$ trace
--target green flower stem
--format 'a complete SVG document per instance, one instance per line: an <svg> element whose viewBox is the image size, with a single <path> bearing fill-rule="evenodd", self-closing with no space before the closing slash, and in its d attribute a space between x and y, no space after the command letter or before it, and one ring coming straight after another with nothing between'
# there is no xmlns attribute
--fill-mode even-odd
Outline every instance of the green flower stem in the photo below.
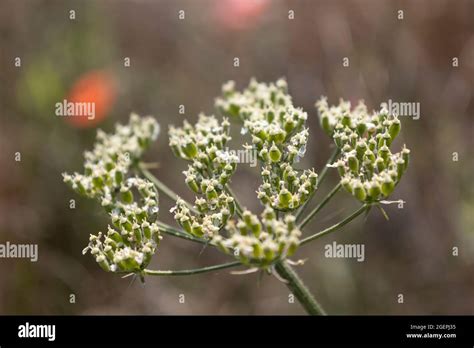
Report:
<svg viewBox="0 0 474 348"><path fill-rule="evenodd" d="M324 311L320 305L313 296L309 290L304 284L298 275L290 265L284 260L275 263L275 269L278 274L285 280L288 287L296 297L308 314L313 315L326 315L325 311Z"/></svg>
<svg viewBox="0 0 474 348"><path fill-rule="evenodd" d="M229 195L230 194L234 199L234 201L236 208L237 215L240 217L242 217L243 210L241 205L238 200L235 194L227 184L225 187L225 189Z"/></svg>
<svg viewBox="0 0 474 348"><path fill-rule="evenodd" d="M328 169L327 164L332 164L340 152L339 148L336 147L336 148L331 155L331 157L327 160L326 164L320 173L318 177L318 186L320 186L324 180L327 175L329 167ZM310 202L314 196L317 190L315 190L308 199L299 210L296 215L296 219L299 220Z"/></svg>
<svg viewBox="0 0 474 348"><path fill-rule="evenodd" d="M146 168L148 166L145 164L141 163L137 166L140 172L144 177L150 181L156 186L158 190L167 196L173 201L176 202L179 198L177 194L173 191L157 178ZM194 212L194 213L198 213L194 207L190 203L186 202L186 204L190 210Z"/></svg>
<svg viewBox="0 0 474 348"><path fill-rule="evenodd" d="M200 238L194 236L182 230L178 229L175 228L164 223L158 220L157 224L161 231L169 235L170 235L183 239L207 245L215 246L212 244L207 240Z"/></svg>
<svg viewBox="0 0 474 348"><path fill-rule="evenodd" d="M370 207L370 204L364 204L358 209L349 216L347 217L343 220L338 223L334 224L334 225L319 232L303 239L299 245L303 245L315 239L319 238L336 230L342 227L350 222L365 211Z"/></svg>
<svg viewBox="0 0 474 348"><path fill-rule="evenodd" d="M211 266L201 268L185 270L179 270L175 271L171 270L153 270L146 269L142 272L147 275L160 276L174 276L191 275L210 272L223 269L234 267L241 265L242 264L238 261L237 261Z"/></svg>
<svg viewBox="0 0 474 348"><path fill-rule="evenodd" d="M340 181L315 208L305 217L301 223L299 223L299 228L301 229L308 223L309 223L312 218L327 204L334 195L338 192L341 187Z"/></svg>

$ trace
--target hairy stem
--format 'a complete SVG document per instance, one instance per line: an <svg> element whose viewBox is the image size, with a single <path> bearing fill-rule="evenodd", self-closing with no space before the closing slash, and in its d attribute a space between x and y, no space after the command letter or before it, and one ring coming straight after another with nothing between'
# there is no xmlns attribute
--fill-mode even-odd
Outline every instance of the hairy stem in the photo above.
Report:
<svg viewBox="0 0 474 348"><path fill-rule="evenodd" d="M172 276L191 275L210 272L223 269L234 267L241 265L241 263L237 261L211 266L201 268L185 270L152 270L146 269L142 272L147 275L160 276Z"/></svg>
<svg viewBox="0 0 474 348"><path fill-rule="evenodd" d="M327 175L328 171L328 169L327 165L333 163L336 158L339 154L340 152L339 148L336 147L330 157L327 161L324 167L320 173L318 177L318 186L320 186L324 180ZM316 191L312 193L310 197L308 199L299 210L296 215L296 219L299 220L310 202L314 196L317 190Z"/></svg>
<svg viewBox="0 0 474 348"><path fill-rule="evenodd" d="M312 218L327 204L334 195L338 192L341 187L340 181L327 195L301 222L299 225L300 230L301 229L308 223L309 223Z"/></svg>
<svg viewBox="0 0 474 348"><path fill-rule="evenodd" d="M138 168L141 174L155 185L159 192L161 192L167 196L173 201L176 202L179 198L177 194L162 182L149 171L143 163L138 164ZM190 210L194 212L194 213L198 213L190 203L186 202L186 204Z"/></svg>
<svg viewBox="0 0 474 348"><path fill-rule="evenodd" d="M349 216L347 217L343 220L338 223L337 223L332 226L312 235L305 238L301 241L300 245L303 245L313 240L321 237L332 232L337 230L350 222L369 208L371 206L368 204L364 204L358 209Z"/></svg>
<svg viewBox="0 0 474 348"><path fill-rule="evenodd" d="M320 305L313 296L309 290L304 284L298 275L290 265L284 260L275 263L275 270L283 279L287 281L286 285L292 292L309 315L326 315L325 311L324 311Z"/></svg>

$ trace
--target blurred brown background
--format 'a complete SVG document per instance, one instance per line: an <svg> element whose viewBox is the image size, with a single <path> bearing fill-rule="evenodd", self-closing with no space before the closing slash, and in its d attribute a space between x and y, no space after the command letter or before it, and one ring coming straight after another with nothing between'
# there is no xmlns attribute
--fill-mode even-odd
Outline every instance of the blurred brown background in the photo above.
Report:
<svg viewBox="0 0 474 348"><path fill-rule="evenodd" d="M409 170L392 197L407 200L404 210L388 205L389 221L374 209L366 220L360 218L343 229L299 250L295 258L309 259L298 271L328 312L335 314L474 314L474 190L473 186L474 90L474 1L423 0L414 1L309 1L193 0L181 1L75 1L3 0L0 5L0 243L39 243L39 261L0 259L0 314L303 314L300 305L288 303L288 289L275 278L267 275L230 275L228 271L180 278L149 277L145 285L102 272L91 257L80 255L89 235L105 228L108 219L96 202L80 198L62 183L61 172L82 169L82 151L92 147L96 127L78 127L54 114L54 104L64 99L78 80L92 70L106 71L117 83L115 102L97 126L109 131L117 121L125 122L130 112L154 115L162 125L162 135L146 157L161 164L155 174L187 199L191 197L181 174L186 164L173 158L167 144L166 126L196 119L198 112L214 113L213 104L223 82L233 78L242 89L253 76L267 83L285 75L295 104L309 112L310 145L301 166L321 169L330 153L330 141L319 128L313 102L324 94L335 104L340 97L354 101L364 99L371 109L388 99L421 103L421 120L403 119L402 139L394 145L397 149L405 142L413 152ZM229 260L219 252L166 236L151 266L157 269L200 267ZM231 183L242 202L256 211L260 209L254 193L259 181L257 169L242 165ZM351 212L357 203L342 191L306 230L308 234L325 227ZM323 246L335 240L340 243L365 243L366 261L359 263L352 259L325 259ZM161 219L173 223L168 210L174 203L162 197ZM333 171L317 195L318 199L338 180ZM342 67L343 56L350 59L350 67ZM21 152L22 162L14 162L15 152ZM69 304L69 294L76 294L76 304ZM397 294L404 294L404 304L397 304ZM178 114L179 104L185 105L185 116ZM69 199L75 199L77 207L69 210ZM452 247L459 247L459 257L452 256ZM240 58L240 68L233 67L234 57ZM131 67L124 67L124 57L130 57ZM452 66L453 56L459 58L459 67ZM459 162L452 161L453 152L459 152ZM21 57L21 67L15 67L15 57ZM185 11L185 20L178 19L180 9ZM185 304L178 303L180 293L185 295ZM70 20L70 10L75 10L75 20ZM289 10L294 11L294 20L288 19ZM397 18L403 9L403 21ZM235 144L240 140L236 129Z"/></svg>

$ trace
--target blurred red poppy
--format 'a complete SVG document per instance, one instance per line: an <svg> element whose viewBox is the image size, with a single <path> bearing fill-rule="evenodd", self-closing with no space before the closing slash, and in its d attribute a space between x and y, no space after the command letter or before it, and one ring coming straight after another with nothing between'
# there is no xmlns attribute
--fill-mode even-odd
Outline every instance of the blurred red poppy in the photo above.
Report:
<svg viewBox="0 0 474 348"><path fill-rule="evenodd" d="M215 16L222 26L235 30L245 29L255 24L264 11L270 4L270 0L219 0L216 4L214 11Z"/></svg>
<svg viewBox="0 0 474 348"><path fill-rule="evenodd" d="M66 100L68 104L72 103L76 105L80 103L87 103L87 105L92 105L94 115L91 117L91 108L83 108L83 111L76 112L74 116L69 116L66 118L70 124L76 127L84 128L89 127L94 127L106 118L115 102L117 94L116 82L113 75L107 71L95 70L86 73L79 77L70 90Z"/></svg>

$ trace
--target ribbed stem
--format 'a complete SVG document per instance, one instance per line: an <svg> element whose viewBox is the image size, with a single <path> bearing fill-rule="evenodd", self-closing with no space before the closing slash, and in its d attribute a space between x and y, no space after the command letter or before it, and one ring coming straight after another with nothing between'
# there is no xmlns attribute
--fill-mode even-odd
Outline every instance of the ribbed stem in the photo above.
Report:
<svg viewBox="0 0 474 348"><path fill-rule="evenodd" d="M282 278L287 281L286 286L291 290L293 294L304 308L308 314L313 315L327 315L323 309L313 296L309 290L304 284L298 275L290 265L284 260L275 264L275 269Z"/></svg>
<svg viewBox="0 0 474 348"><path fill-rule="evenodd" d="M313 240L321 237L334 231L335 231L340 228L347 224L365 211L371 206L367 204L363 204L359 209L354 212L349 216L343 220L326 229L312 235L303 239L299 245L303 245Z"/></svg>
<svg viewBox="0 0 474 348"><path fill-rule="evenodd" d="M182 230L177 229L164 223L158 220L157 224L160 230L164 233L183 239L208 245L214 245L207 240L200 238L194 236Z"/></svg>
<svg viewBox="0 0 474 348"><path fill-rule="evenodd" d="M339 154L340 152L339 148L335 148L333 152L318 176L318 187L320 187L326 176L328 172L328 168L327 165L332 163ZM296 215L297 220L299 220L307 207L309 203L312 199L317 191L317 190L312 193L312 194L299 210Z"/></svg>
<svg viewBox="0 0 474 348"><path fill-rule="evenodd" d="M191 275L210 272L223 269L234 267L241 265L241 263L237 261L233 262L200 268L185 270L150 270L146 269L142 272L147 275L158 276L172 276Z"/></svg>
<svg viewBox="0 0 474 348"><path fill-rule="evenodd" d="M312 218L327 204L334 195L338 192L341 187L341 183L338 183L328 194L320 203L320 204L313 209L303 220L299 225L300 230L301 229L308 223L309 223Z"/></svg>

